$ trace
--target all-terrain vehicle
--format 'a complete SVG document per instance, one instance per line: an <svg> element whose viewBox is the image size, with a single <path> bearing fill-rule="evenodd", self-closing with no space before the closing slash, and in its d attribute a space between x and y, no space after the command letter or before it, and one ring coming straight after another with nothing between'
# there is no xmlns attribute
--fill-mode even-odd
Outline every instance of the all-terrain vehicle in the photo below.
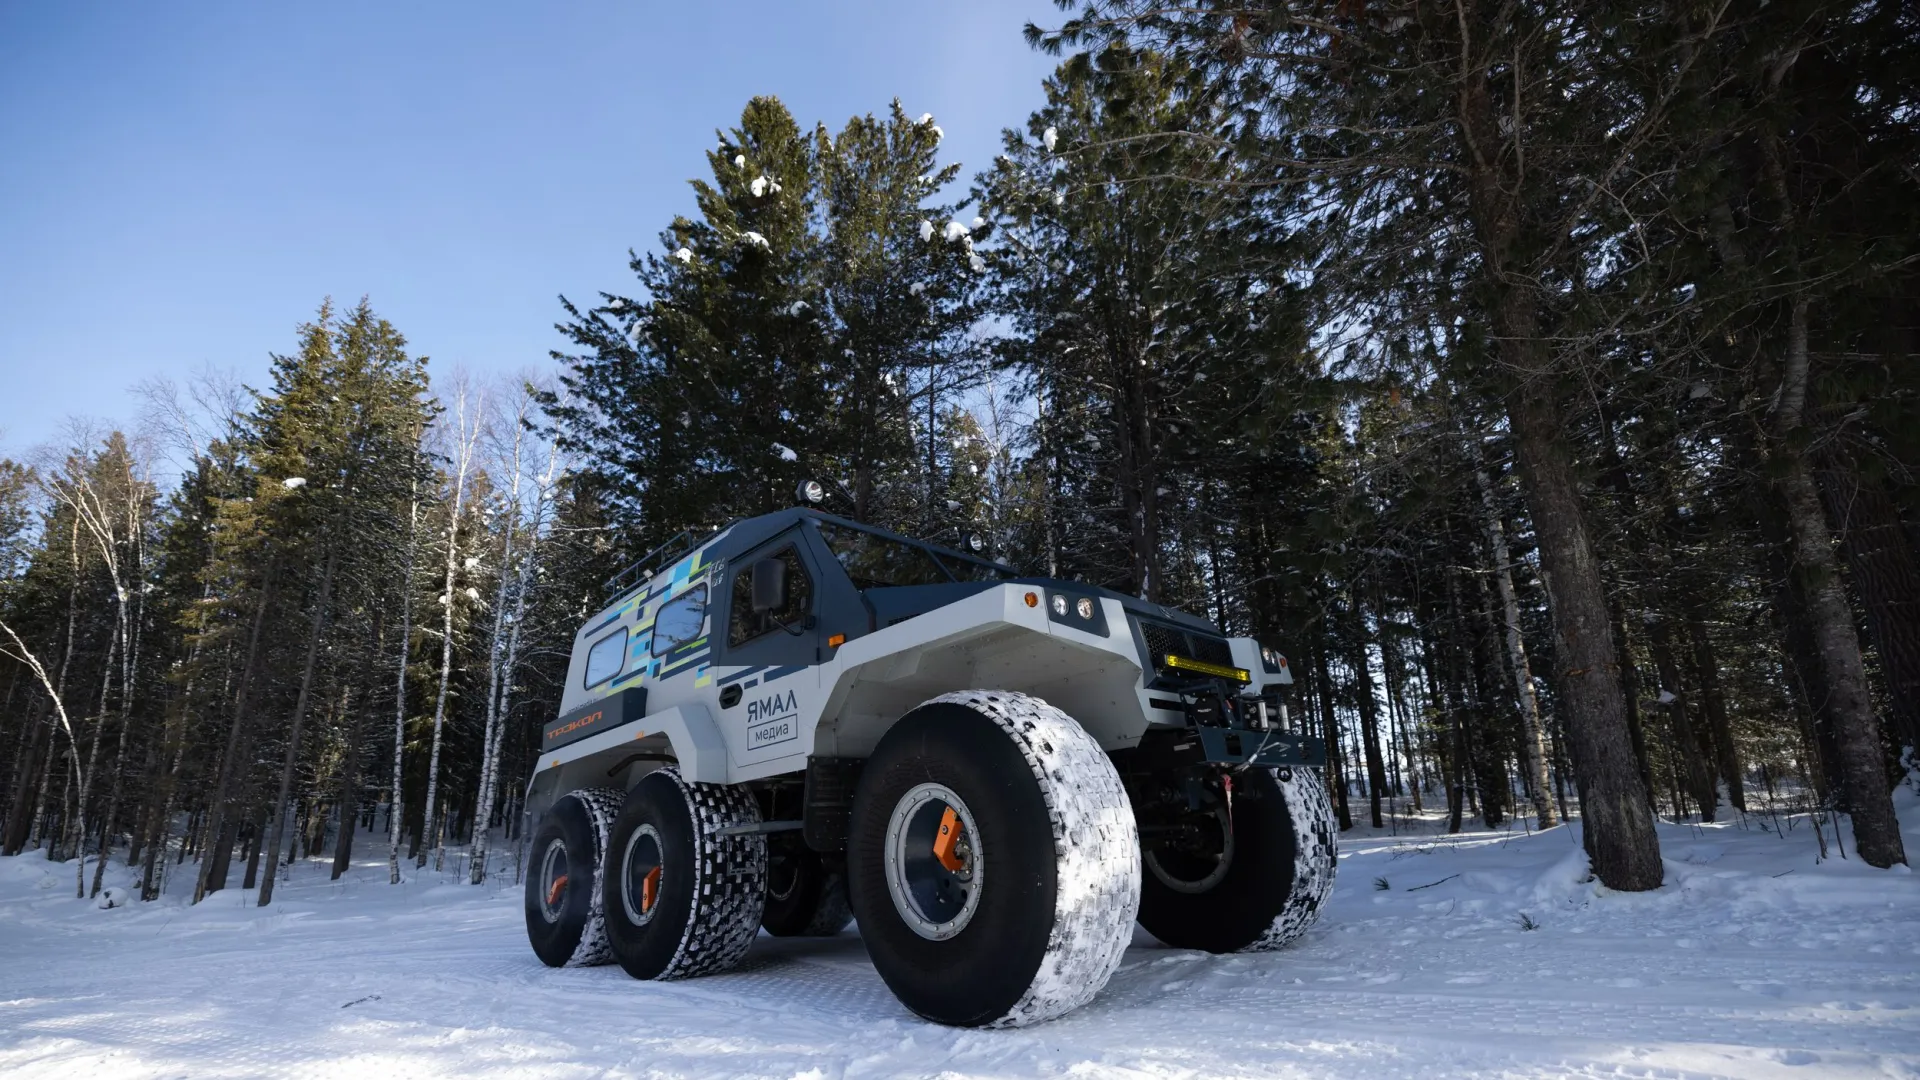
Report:
<svg viewBox="0 0 1920 1080"><path fill-rule="evenodd" d="M550 966L617 962L634 978L671 979L722 971L739 961L762 926L775 935L832 935L855 918L876 970L905 1006L934 1022L1012 1027L1058 1016L1092 999L1117 968L1137 922L1167 945L1221 952L1275 948L1301 934L1332 887L1336 852L1320 742L1292 731L1283 691L1291 682L1287 658L1249 638L1228 638L1203 619L1080 582L1029 577L975 554L922 542L804 506L742 521L636 566L609 583L613 599L577 632L560 717L542 728L542 755L525 803L535 829L526 873L526 925L535 953Z"/></svg>

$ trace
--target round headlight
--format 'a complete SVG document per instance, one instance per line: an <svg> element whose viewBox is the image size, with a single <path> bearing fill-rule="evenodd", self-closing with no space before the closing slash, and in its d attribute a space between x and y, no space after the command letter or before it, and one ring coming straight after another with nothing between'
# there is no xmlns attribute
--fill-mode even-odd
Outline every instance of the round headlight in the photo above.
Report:
<svg viewBox="0 0 1920 1080"><path fill-rule="evenodd" d="M801 482L798 487L797 494L801 502L813 505L818 505L824 501L825 493L824 486L817 480L808 479Z"/></svg>
<svg viewBox="0 0 1920 1080"><path fill-rule="evenodd" d="M1063 595L1055 594L1051 599L1051 606L1054 614L1061 617L1065 617L1068 611L1068 599Z"/></svg>
<svg viewBox="0 0 1920 1080"><path fill-rule="evenodd" d="M1082 597L1076 602L1076 611L1079 617L1084 620L1092 620L1095 610L1093 601L1089 598Z"/></svg>

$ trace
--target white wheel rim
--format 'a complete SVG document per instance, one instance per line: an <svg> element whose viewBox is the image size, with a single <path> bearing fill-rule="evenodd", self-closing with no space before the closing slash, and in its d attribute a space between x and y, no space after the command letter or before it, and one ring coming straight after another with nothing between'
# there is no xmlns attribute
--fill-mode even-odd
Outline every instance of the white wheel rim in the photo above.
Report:
<svg viewBox="0 0 1920 1080"><path fill-rule="evenodd" d="M565 841L557 836L547 846L542 855L541 870L538 877L540 896L540 911L543 918L548 924L557 923L561 917L565 893L564 889L556 887L558 882L565 877L569 869Z"/></svg>
<svg viewBox="0 0 1920 1080"><path fill-rule="evenodd" d="M620 894L624 912L630 923L636 926L643 926L649 923L659 909L659 891L667 886L664 871L664 846L656 829L650 824L641 824L628 838L623 851ZM636 854L643 857L648 853L642 845L643 840L651 844L653 857L644 864L651 870L659 870L660 880L656 887L655 899L651 906L637 905L641 897L635 895L643 888L646 872L636 875Z"/></svg>
<svg viewBox="0 0 1920 1080"><path fill-rule="evenodd" d="M889 891L897 912L915 933L925 939L939 941L954 937L968 925L978 906L983 889L984 856L975 819L963 801L948 787L935 783L922 783L909 790L896 804L888 823L883 859ZM934 856L933 839L945 811L951 807L958 819L965 847L962 872L948 871Z"/></svg>

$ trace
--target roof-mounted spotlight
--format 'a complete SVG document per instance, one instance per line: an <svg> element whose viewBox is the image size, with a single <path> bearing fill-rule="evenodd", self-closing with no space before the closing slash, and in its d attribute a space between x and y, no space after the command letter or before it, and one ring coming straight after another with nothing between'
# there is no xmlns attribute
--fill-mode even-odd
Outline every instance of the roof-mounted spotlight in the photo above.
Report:
<svg viewBox="0 0 1920 1080"><path fill-rule="evenodd" d="M825 486L819 481L814 479L806 479L799 483L795 492L796 504L804 506L819 506L824 502L827 494Z"/></svg>

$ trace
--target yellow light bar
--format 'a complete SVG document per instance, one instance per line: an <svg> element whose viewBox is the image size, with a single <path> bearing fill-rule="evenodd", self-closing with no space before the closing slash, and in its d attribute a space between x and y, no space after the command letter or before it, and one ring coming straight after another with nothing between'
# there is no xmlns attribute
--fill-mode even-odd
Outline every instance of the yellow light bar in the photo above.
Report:
<svg viewBox="0 0 1920 1080"><path fill-rule="evenodd" d="M1165 664L1168 668L1228 679L1242 683L1250 683L1251 679L1250 674L1247 670L1225 665L1214 664L1170 654L1165 656Z"/></svg>

